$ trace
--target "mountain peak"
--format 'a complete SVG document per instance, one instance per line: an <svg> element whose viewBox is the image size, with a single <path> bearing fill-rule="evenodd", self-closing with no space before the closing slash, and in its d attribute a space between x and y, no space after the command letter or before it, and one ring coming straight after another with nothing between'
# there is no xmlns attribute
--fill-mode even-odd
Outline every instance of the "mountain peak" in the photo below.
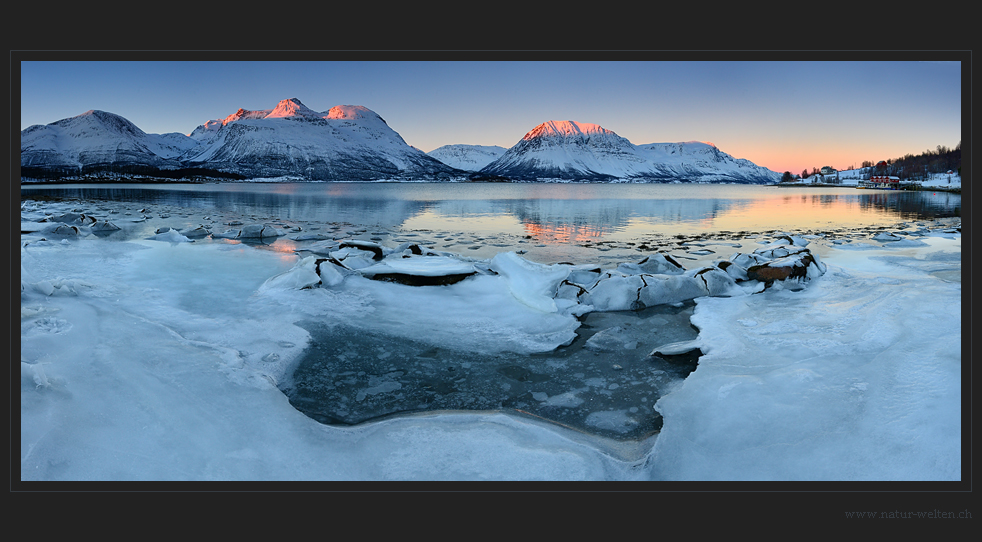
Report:
<svg viewBox="0 0 982 542"><path fill-rule="evenodd" d="M77 123L89 124L94 122L106 129L119 133L123 133L138 137L145 135L143 131L127 119L116 114L100 110L89 110L79 115L58 121L51 124L62 126L68 126L77 125Z"/></svg>
<svg viewBox="0 0 982 542"><path fill-rule="evenodd" d="M568 120L562 121L556 121L552 120L543 123L537 126L523 137L523 141L538 137L558 136L565 137L596 134L612 134L614 133L598 125L589 123L582 123Z"/></svg>
<svg viewBox="0 0 982 542"><path fill-rule="evenodd" d="M481 169L479 173L527 181L548 180L576 181L689 182L715 182L768 183L777 182L780 176L774 172L746 161L737 161L708 142L660 143L639 146L609 130L595 124L555 120L542 123L526 134L521 141Z"/></svg>
<svg viewBox="0 0 982 542"><path fill-rule="evenodd" d="M692 140L694 141L690 141L682 142L683 144L692 145L694 144L699 145L707 145L714 148L718 148L714 143L707 141L702 141Z"/></svg>
<svg viewBox="0 0 982 542"><path fill-rule="evenodd" d="M377 119L382 120L380 116L373 111L363 106L355 105L339 105L331 108L324 117L328 119Z"/></svg>
<svg viewBox="0 0 982 542"><path fill-rule="evenodd" d="M239 108L236 112L222 120L222 125L223 125L243 119L258 118L262 118L269 114L272 110L261 110L257 111L247 110L243 108Z"/></svg>
<svg viewBox="0 0 982 542"><path fill-rule="evenodd" d="M320 118L321 115L305 106L297 98L283 99L276 106L265 118L288 118L293 117L316 118Z"/></svg>

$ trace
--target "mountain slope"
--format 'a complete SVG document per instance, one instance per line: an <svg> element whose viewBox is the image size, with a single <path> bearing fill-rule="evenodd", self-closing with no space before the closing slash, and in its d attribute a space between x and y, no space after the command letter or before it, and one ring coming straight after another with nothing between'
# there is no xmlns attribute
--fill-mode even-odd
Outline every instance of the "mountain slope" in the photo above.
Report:
<svg viewBox="0 0 982 542"><path fill-rule="evenodd" d="M29 170L74 172L78 174L110 167L117 171L133 168L147 167L154 168L176 168L180 166L179 156L197 144L194 140L181 134L147 134L123 117L103 111L91 110L77 116L60 120L47 125L35 125L21 131L21 167Z"/></svg>
<svg viewBox="0 0 982 542"><path fill-rule="evenodd" d="M447 180L462 173L410 146L374 112L362 106L342 105L321 113L309 109L295 98L281 101L274 109L257 112L242 110L224 119L219 127L215 120L198 127L192 135L202 143L181 157L190 167L205 167L238 174L251 178L287 176L307 180L341 181L389 180Z"/></svg>
<svg viewBox="0 0 982 542"><path fill-rule="evenodd" d="M459 144L443 145L426 154L452 167L462 170L475 172L481 169L505 153L507 149L499 146L492 146Z"/></svg>
<svg viewBox="0 0 982 542"><path fill-rule="evenodd" d="M755 165L746 160L737 160L710 144L698 142L637 145L598 125L571 121L548 121L537 126L500 157L480 170L482 174L493 175L528 181L551 179L570 181L707 182L769 183L780 180L780 174Z"/></svg>
<svg viewBox="0 0 982 542"><path fill-rule="evenodd" d="M181 178L184 174L199 177L246 179L283 177L300 180L356 181L395 180L447 180L466 177L467 173L448 166L409 145L374 112L362 106L341 105L324 112L312 111L296 98L280 101L274 108L256 111L241 109L223 119L211 120L198 127L188 136L180 134L147 134L121 116L101 111L92 111L44 126L36 125L22 131L21 161L22 177L30 179L86 178L96 180L129 175L146 178Z"/></svg>
<svg viewBox="0 0 982 542"><path fill-rule="evenodd" d="M318 113L292 97L264 110L239 109L223 119L208 120L189 134L147 134L120 115L94 110L46 125L34 125L21 132L21 178L38 179L174 178L198 177L228 179L278 178L311 181L441 181L474 178L502 178L526 181L550 180L623 182L717 182L762 183L779 182L780 174L722 152L712 144L696 142L637 145L598 125L571 121L548 121L535 127L510 149L495 146L447 145L427 154L407 144L378 114L363 106L339 105Z"/></svg>

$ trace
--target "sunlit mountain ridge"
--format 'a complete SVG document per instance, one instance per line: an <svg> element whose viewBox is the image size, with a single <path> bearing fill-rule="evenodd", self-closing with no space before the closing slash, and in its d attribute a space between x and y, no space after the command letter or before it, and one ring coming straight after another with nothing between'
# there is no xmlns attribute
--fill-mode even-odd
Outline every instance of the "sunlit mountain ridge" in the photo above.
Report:
<svg viewBox="0 0 982 542"><path fill-rule="evenodd" d="M309 108L295 97L263 110L240 109L225 117L206 121L188 134L147 134L124 117L104 111L91 111L46 125L34 125L21 132L21 182L60 180L195 180L374 181L457 181L474 180L630 182L711 182L770 183L779 181L781 175L745 160L738 160L705 142L635 144L600 125L570 121L547 121L530 130L511 148L475 145L448 145L427 153L411 146L375 112L361 105L338 105L320 113Z"/></svg>
<svg viewBox="0 0 982 542"><path fill-rule="evenodd" d="M520 180L552 179L566 181L701 182L727 182L761 184L774 183L780 181L780 174L743 159L736 159L721 151L712 144L700 142L635 144L611 131L597 125L572 121L548 121L535 127L503 155L480 170L483 174L499 176Z"/></svg>

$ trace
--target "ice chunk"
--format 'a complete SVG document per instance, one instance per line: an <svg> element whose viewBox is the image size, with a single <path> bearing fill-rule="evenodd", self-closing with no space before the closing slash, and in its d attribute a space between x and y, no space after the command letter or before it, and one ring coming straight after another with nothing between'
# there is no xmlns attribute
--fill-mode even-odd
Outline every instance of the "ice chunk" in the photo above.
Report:
<svg viewBox="0 0 982 542"><path fill-rule="evenodd" d="M635 310L644 306L639 302L640 290L646 285L641 275L628 275L607 271L600 278L594 286L589 288L588 292L580 297L580 303L592 305L596 311L603 311Z"/></svg>
<svg viewBox="0 0 982 542"><path fill-rule="evenodd" d="M22 218L20 229L21 234L39 232L50 226L51 225L44 222L34 221L24 221Z"/></svg>
<svg viewBox="0 0 982 542"><path fill-rule="evenodd" d="M309 256L302 259L291 269L266 280L257 291L262 294L285 289L300 290L323 286L335 286L341 283L350 271L340 268L331 262L329 258L314 256Z"/></svg>
<svg viewBox="0 0 982 542"><path fill-rule="evenodd" d="M330 240L330 237L320 233L303 233L298 235L290 236L290 239L296 241L315 241Z"/></svg>
<svg viewBox="0 0 982 542"><path fill-rule="evenodd" d="M599 266L581 265L574 265L571 269L566 281L573 284L582 286L595 284L600 277L602 270Z"/></svg>
<svg viewBox="0 0 982 542"><path fill-rule="evenodd" d="M85 226L90 225L96 222L96 218L82 213L72 212L59 215L48 217L46 221L66 224L70 225Z"/></svg>
<svg viewBox="0 0 982 542"><path fill-rule="evenodd" d="M789 247L783 244L776 245L770 245L757 249L753 253L769 260L786 257L790 255L806 253L811 252L807 249L798 247Z"/></svg>
<svg viewBox="0 0 982 542"><path fill-rule="evenodd" d="M738 281L744 281L749 280L746 269L743 267L730 261L720 261L715 264L719 269L724 270L729 276Z"/></svg>
<svg viewBox="0 0 982 542"><path fill-rule="evenodd" d="M748 253L736 253L730 257L729 261L745 269L755 265L759 265L771 260L771 258L754 253L746 254Z"/></svg>
<svg viewBox="0 0 982 542"><path fill-rule="evenodd" d="M390 257L377 264L358 269L362 275L379 280L387 280L412 285L439 285L452 284L477 273L473 264L455 258L435 256L415 256L411 257Z"/></svg>
<svg viewBox="0 0 982 542"><path fill-rule="evenodd" d="M42 280L34 283L33 285L34 289L44 295L49 296L54 293L54 287L51 282L46 280Z"/></svg>
<svg viewBox="0 0 982 542"><path fill-rule="evenodd" d="M653 356L657 355L662 356L675 356L688 353L699 348L701 343L698 338L694 340L686 341L682 341L665 344L655 348L649 355Z"/></svg>
<svg viewBox="0 0 982 542"><path fill-rule="evenodd" d="M809 245L809 241L803 236L798 236L787 233L781 233L777 238L779 241L799 247L805 247Z"/></svg>
<svg viewBox="0 0 982 542"><path fill-rule="evenodd" d="M353 248L360 249L361 251L371 253L373 260L382 260L385 255L383 247L377 243L368 241L352 240L345 240L340 243L339 247L340 249Z"/></svg>
<svg viewBox="0 0 982 542"><path fill-rule="evenodd" d="M252 239L275 238L285 234L280 230L271 226L262 224L251 224L245 226L239 230L237 237L241 239Z"/></svg>
<svg viewBox="0 0 982 542"><path fill-rule="evenodd" d="M742 292L742 290L734 290L736 283L735 279L725 271L715 266L710 266L694 271L687 272L686 274L703 280L708 291L708 295L717 296L721 296L730 295L735 292Z"/></svg>
<svg viewBox="0 0 982 542"><path fill-rule="evenodd" d="M188 228L180 231L180 233L186 237L191 238L200 238L205 237L212 232L207 228L202 225L198 226L193 228Z"/></svg>
<svg viewBox="0 0 982 542"><path fill-rule="evenodd" d="M375 253L348 246L335 251L330 251L329 256L340 265L349 270L358 270L369 267L375 264Z"/></svg>
<svg viewBox="0 0 982 542"><path fill-rule="evenodd" d="M636 264L620 264L617 269L618 272L631 275L638 274L681 274L685 272L685 268L672 257L661 253L656 253L648 256Z"/></svg>
<svg viewBox="0 0 982 542"><path fill-rule="evenodd" d="M320 277L322 286L335 286L341 283L349 272L348 270L338 266L333 263L328 259L322 258L317 258L315 268L318 275Z"/></svg>
<svg viewBox="0 0 982 542"><path fill-rule="evenodd" d="M258 290L259 293L267 293L272 290L281 289L301 289L310 288L319 285L321 281L320 277L317 272L317 259L314 255L301 260L291 269L285 272L272 277L264 282Z"/></svg>
<svg viewBox="0 0 982 542"><path fill-rule="evenodd" d="M871 235L871 239L882 242L889 242L900 241L904 238L893 233L885 232L879 232L872 236Z"/></svg>
<svg viewBox="0 0 982 542"><path fill-rule="evenodd" d="M633 350L637 347L638 343L634 336L619 326L615 326L598 332L588 339L584 345L587 349L604 352L609 351Z"/></svg>
<svg viewBox="0 0 982 542"><path fill-rule="evenodd" d="M121 228L112 222L103 220L99 220L90 226L90 230L93 232L110 232L120 230Z"/></svg>
<svg viewBox="0 0 982 542"><path fill-rule="evenodd" d="M59 223L55 223L47 226L41 229L41 233L48 235L66 236L71 237L76 237L85 233L85 230L77 226Z"/></svg>
<svg viewBox="0 0 982 542"><path fill-rule="evenodd" d="M490 268L504 278L512 295L524 304L532 308L545 312L557 312L558 308L554 300L557 294L559 284L569 275L571 266L562 264L548 265L540 264L526 260L513 252L498 253L491 261Z"/></svg>
<svg viewBox="0 0 982 542"><path fill-rule="evenodd" d="M705 281L700 278L684 275L647 275L645 287L641 291L639 299L645 306L649 306L661 304L676 303L707 295L710 293Z"/></svg>
<svg viewBox="0 0 982 542"><path fill-rule="evenodd" d="M172 243L194 242L180 233L176 230L170 229L168 231L154 235L149 239L160 241L164 241Z"/></svg>
<svg viewBox="0 0 982 542"><path fill-rule="evenodd" d="M223 232L219 233L212 233L212 238L227 239L235 239L239 234L239 230L228 229Z"/></svg>

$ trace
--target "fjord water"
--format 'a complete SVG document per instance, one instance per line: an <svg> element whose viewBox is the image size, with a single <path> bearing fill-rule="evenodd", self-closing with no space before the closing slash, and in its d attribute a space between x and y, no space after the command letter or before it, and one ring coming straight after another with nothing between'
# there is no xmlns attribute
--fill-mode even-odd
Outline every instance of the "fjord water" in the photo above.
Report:
<svg viewBox="0 0 982 542"><path fill-rule="evenodd" d="M744 232L786 231L819 232L887 226L901 221L959 216L961 195L944 192L860 190L844 187L827 188L694 184L509 183L228 183L220 184L133 184L23 185L21 198L30 199L33 195L180 207L197 211L213 219L228 217L277 220L292 224L345 224L394 232L433 231L489 237L532 235L547 244L571 244L601 241L631 241L648 235L699 236Z"/></svg>
<svg viewBox="0 0 982 542"><path fill-rule="evenodd" d="M335 239L350 238L376 241L391 247L409 240L431 248L479 258L514 249L532 261L611 264L639 259L646 253L664 250L693 259L724 259L738 248L703 247L699 240L726 239L750 244L762 233L783 231L822 234L888 227L902 222L960 215L960 195L938 192L903 192L830 188L724 185L428 183L245 183L241 184L58 185L22 187L22 199L49 198L77 199L79 209L104 215L123 229L104 237L108 240L142 238L165 226L181 229L204 224L217 234L228 224L272 223L289 234L260 246L291 258L306 245L296 237L299 232L318 232ZM692 368L656 365L646 354L659 345L692 339L696 332L687 324L693 306L655 307L631 314L587 313L577 341L559 351L530 357L507 354L461 354L450 349L308 322L297 322L311 334L311 345L284 389L296 408L323 422L353 424L388 415L430 409L516 409L573 427L614 438L643 438L658 430L661 420L652 405ZM615 327L633 331L621 351L583 347L592 336Z"/></svg>

